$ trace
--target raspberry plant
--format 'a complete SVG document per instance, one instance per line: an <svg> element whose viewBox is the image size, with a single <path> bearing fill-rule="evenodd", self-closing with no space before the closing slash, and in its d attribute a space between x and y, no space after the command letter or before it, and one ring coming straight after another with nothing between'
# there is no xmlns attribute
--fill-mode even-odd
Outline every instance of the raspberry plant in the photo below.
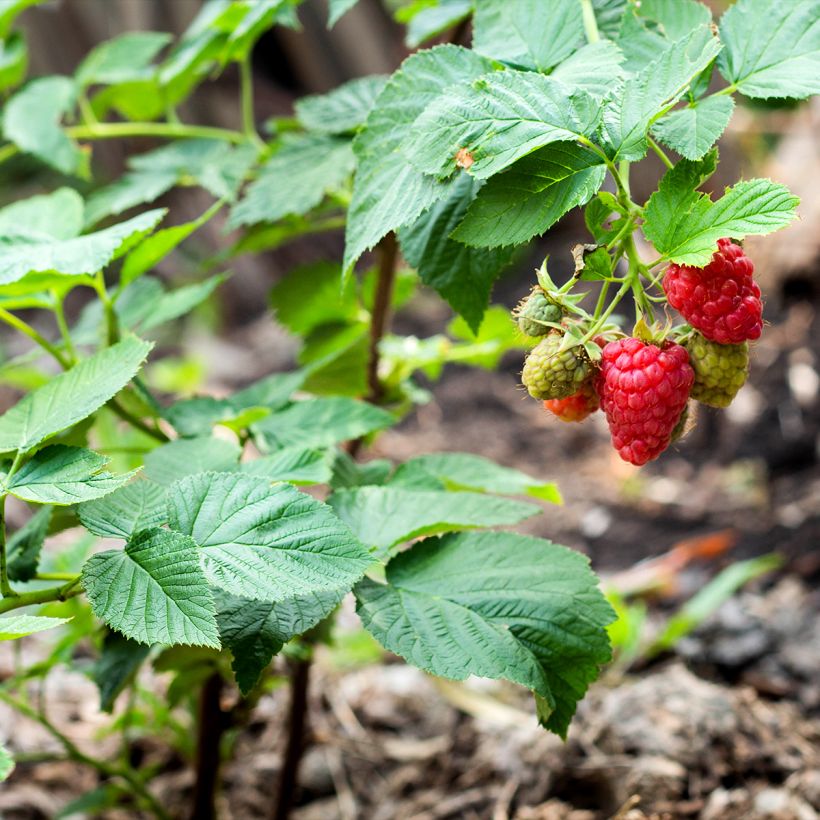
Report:
<svg viewBox="0 0 820 820"><path fill-rule="evenodd" d="M533 691L540 723L564 737L578 700L610 656L606 628L613 616L584 557L566 548L504 530L541 510L512 496L559 501L554 485L469 454L424 454L401 464L355 458L375 437L429 396L414 377L436 378L448 362L493 368L506 351L536 345L525 366L526 386L560 419L579 420L603 406L619 453L638 464L658 455L683 429L688 397L724 407L741 385L747 365L746 340L760 335L759 295L738 239L783 228L794 218L797 199L770 180L742 180L715 199L699 190L717 168L716 142L732 116L734 93L750 98L806 98L820 87L820 24L815 0L738 0L715 25L706 6L692 0L554 0L547 15L538 0L441 0L400 8L411 48L439 37L453 40L411 54L391 77L365 77L296 103L295 117L271 118L260 135L255 115L250 58L256 40L272 25L298 26L298 0L210 0L178 41L161 32L129 32L94 48L73 75L26 79L26 46L14 20L38 0L7 0L0 9L0 86L5 90L0 161L47 186L0 209L0 319L34 344L2 367L2 376L26 394L0 418L0 505L14 497L29 509L22 525L0 529L0 639L9 640L63 625L67 635L47 661L2 683L0 700L43 724L76 760L97 767L108 783L103 804L129 803L165 817L147 773L80 753L29 700L27 682L72 659L75 643L91 644L102 708L111 711L124 689L139 704L136 674L144 663L173 674L169 702L189 701L197 720L195 817L213 816L222 734L243 724L264 689L272 658L284 652L292 666L290 734L272 816L285 817L292 802L311 652L329 636L334 612L352 590L363 625L383 646L435 676L505 678ZM170 328L218 290L228 274L205 275L239 254L267 251L300 237L344 229L344 257L297 269L278 282L270 296L277 319L302 342L297 371L264 378L228 396L175 396L162 389L146 361L175 338ZM592 241L575 248L576 275L559 288L542 265L535 288L515 313L517 329L500 308L487 308L492 284L521 247L581 205ZM424 339L394 335L388 321L421 283L435 289L458 315L443 333ZM207 79L232 66L238 69L237 129L185 122L185 103ZM99 180L93 156L97 141L153 138L159 146L131 155L120 179ZM198 185L216 200L197 220L176 225L163 208L144 209L172 188ZM642 205L631 194L630 167L652 151L668 167L655 193ZM189 238L211 220L235 232L208 260ZM158 265L185 270L182 242L196 258L193 282L168 287L155 272ZM630 338L614 321L625 297L634 303L637 324ZM76 290L93 297L78 317L65 306ZM356 2L330 0L331 24ZM651 262L638 253L638 231L658 254ZM666 298L693 326L671 325ZM43 550L47 538L58 533L73 546ZM0 745L0 779L14 766ZM226 686L238 690L230 709L223 703ZM473 47L462 46L470 22Z"/></svg>

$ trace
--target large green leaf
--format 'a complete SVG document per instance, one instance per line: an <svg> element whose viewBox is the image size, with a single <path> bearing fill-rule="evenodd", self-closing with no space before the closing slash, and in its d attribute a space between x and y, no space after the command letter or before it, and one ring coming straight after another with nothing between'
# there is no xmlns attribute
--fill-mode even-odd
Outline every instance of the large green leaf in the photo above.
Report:
<svg viewBox="0 0 820 820"><path fill-rule="evenodd" d="M155 171L128 172L113 182L98 189L89 196L86 205L86 227L94 226L104 218L117 215L135 206L153 201L174 187L179 177L172 171L162 169Z"/></svg>
<svg viewBox="0 0 820 820"><path fill-rule="evenodd" d="M298 485L328 483L332 475L333 451L295 446L285 448L269 455L240 464L240 470L247 474L264 477L271 481L283 481Z"/></svg>
<svg viewBox="0 0 820 820"><path fill-rule="evenodd" d="M521 159L504 172L490 179L480 191L461 222L452 233L454 239L474 247L487 248L520 244L543 233L571 209L588 201L602 185L606 171L600 156L577 143L561 142L538 150Z"/></svg>
<svg viewBox="0 0 820 820"><path fill-rule="evenodd" d="M697 101L682 109L671 112L656 122L652 129L652 134L668 146L686 158L692 160L698 160L709 151L724 131L731 117L734 106L734 102L731 97L714 95Z"/></svg>
<svg viewBox="0 0 820 820"><path fill-rule="evenodd" d="M540 513L539 507L528 503L470 492L454 492L408 489L398 486L368 486L359 488L336 490L327 501L338 515L367 546L375 548L380 557L386 556L392 547L415 538L449 531L511 525Z"/></svg>
<svg viewBox="0 0 820 820"><path fill-rule="evenodd" d="M7 545L8 574L11 581L28 581L34 578L38 567L41 550L48 532L52 514L52 507L45 506L36 511L22 527L17 530L8 538Z"/></svg>
<svg viewBox="0 0 820 820"><path fill-rule="evenodd" d="M372 562L366 550L327 506L288 485L272 485L266 479L238 473L206 473L187 477L171 487L168 502L169 525L173 529L191 536L201 548L204 571L212 584L235 595L265 601L283 601L325 590L349 590Z"/></svg>
<svg viewBox="0 0 820 820"><path fill-rule="evenodd" d="M680 98L692 80L706 68L720 51L720 44L709 26L704 25L669 46L652 62L624 83L623 90L611 98L604 115L604 137L611 157L616 160L637 160L643 157L647 149L646 133L655 121L661 117L668 107Z"/></svg>
<svg viewBox="0 0 820 820"><path fill-rule="evenodd" d="M235 596L219 591L216 596L217 610L217 620L223 645L230 650L233 658L232 666L241 692L246 695L252 690L264 670L286 642L308 630L333 611L346 593L343 589L317 592L282 602L257 601Z"/></svg>
<svg viewBox="0 0 820 820"><path fill-rule="evenodd" d="M208 436L194 438L178 439L158 447L145 456L145 474L152 481L163 486L169 486L181 478L186 476L209 471L231 471L236 469L242 451L235 442Z"/></svg>
<svg viewBox="0 0 820 820"><path fill-rule="evenodd" d="M161 485L140 477L102 498L78 505L77 514L82 524L91 532L99 536L127 539L140 530L158 527L167 521L166 498L167 489Z"/></svg>
<svg viewBox="0 0 820 820"><path fill-rule="evenodd" d="M144 79L152 74L151 63L162 48L170 42L172 38L170 34L162 32L137 31L126 33L102 43L90 51L78 68L75 74L75 79L80 88L93 84L114 84Z"/></svg>
<svg viewBox="0 0 820 820"><path fill-rule="evenodd" d="M97 553L88 560L82 569L82 583L94 613L114 629L138 643L186 644L216 647L220 646L212 595L200 564L199 549L192 539L178 532L152 528L136 533L123 549Z"/></svg>
<svg viewBox="0 0 820 820"><path fill-rule="evenodd" d="M710 9L702 3L695 0L641 0L640 4L635 4L635 10L637 14L655 24L659 32L671 41L676 41L686 36L699 27L710 24L712 20Z"/></svg>
<svg viewBox="0 0 820 820"><path fill-rule="evenodd" d="M16 450L27 452L49 437L77 423L93 413L119 392L139 370L152 346L132 335L122 341L91 356L27 395L0 418L0 452Z"/></svg>
<svg viewBox="0 0 820 820"><path fill-rule="evenodd" d="M63 618L36 616L24 614L12 613L12 614L0 616L0 641L17 639L35 633L48 630L68 622L71 618Z"/></svg>
<svg viewBox="0 0 820 820"><path fill-rule="evenodd" d="M425 173L447 178L457 171L465 151L470 154L469 171L477 178L486 178L500 172L520 158L545 145L593 134L599 124L601 109L599 101L583 90L570 88L558 80L531 72L508 70L487 75L473 82L459 84L442 93L416 120L402 146L415 167Z"/></svg>
<svg viewBox="0 0 820 820"><path fill-rule="evenodd" d="M737 0L720 19L720 35L725 47L718 61L718 67L725 78L747 96L759 98L781 97L804 98L820 92L820 17L816 0L780 0L776 4L765 0Z"/></svg>
<svg viewBox="0 0 820 820"><path fill-rule="evenodd" d="M388 78L381 75L370 75L347 82L327 94L306 96L297 101L295 105L296 115L303 126L309 131L326 134L341 134L354 131L364 124L378 96L386 85Z"/></svg>
<svg viewBox="0 0 820 820"><path fill-rule="evenodd" d="M783 186L766 179L743 180L727 190L723 197L714 202L708 194L695 190L702 180L701 167L713 165L715 159L708 155L701 163L682 160L664 176L657 192L653 194L646 206L644 233L659 252L672 261L697 266L707 265L716 249L718 239L728 236L739 238L752 234L765 235L786 226L796 217L796 210L799 200Z"/></svg>
<svg viewBox="0 0 820 820"><path fill-rule="evenodd" d="M57 240L65 240L78 236L82 230L84 209L83 200L77 192L70 188L60 188L50 194L40 195L17 201L0 209L0 237L11 237L29 235L36 237L50 237Z"/></svg>
<svg viewBox="0 0 820 820"><path fill-rule="evenodd" d="M401 147L417 116L448 86L480 76L493 68L492 63L469 50L452 45L443 45L411 55L391 78L377 99L362 130L353 142L358 165L348 217L345 241L344 270L349 272L363 252L371 248L389 232L411 223L436 201L449 193L449 186L418 172L410 162L410 158Z"/></svg>
<svg viewBox="0 0 820 820"><path fill-rule="evenodd" d="M413 224L399 230L399 237L403 255L417 270L423 282L437 290L456 312L463 316L473 330L477 331L489 302L491 287L511 258L511 251L476 249L450 238L474 200L480 184L465 173L458 178L449 195L435 204Z"/></svg>
<svg viewBox="0 0 820 820"><path fill-rule="evenodd" d="M613 611L598 588L584 555L540 539L505 533L470 533L427 539L393 559L387 567L387 585L365 580L356 587L358 610L365 626L384 647L430 673L460 680L472 675L512 680L533 690L539 700L539 717L549 729L564 737L577 703L611 654L605 626L614 619Z"/></svg>
<svg viewBox="0 0 820 820"><path fill-rule="evenodd" d="M6 103L3 114L3 136L23 151L31 154L62 173L84 175L87 171L88 160L86 155L79 147L60 127L61 117L73 107L75 98L75 88L73 82L67 77L54 76L37 79L29 83Z"/></svg>
<svg viewBox="0 0 820 820"><path fill-rule="evenodd" d="M395 417L387 411L366 403L343 397L330 397L297 402L267 417L253 427L256 438L269 450L280 449L287 446L324 447L379 431L395 423Z"/></svg>
<svg viewBox="0 0 820 820"><path fill-rule="evenodd" d="M402 22L406 22L405 42L409 48L414 49L431 38L438 36L460 24L472 14L473 8L472 0L441 0L437 5L415 4L397 11L396 18ZM405 19L409 13L413 15L409 20Z"/></svg>
<svg viewBox="0 0 820 820"><path fill-rule="evenodd" d="M2 480L3 490L23 500L39 504L70 505L102 497L120 487L132 477L133 473L115 476L104 470L110 459L85 448L59 444L47 447L39 451L8 480Z"/></svg>
<svg viewBox="0 0 820 820"><path fill-rule="evenodd" d="M152 210L126 221L97 232L65 239L44 235L10 235L0 238L0 285L16 282L29 273L45 273L54 272L65 275L92 274L103 268L120 252L126 249L142 235L152 230L164 216L164 210Z"/></svg>
<svg viewBox="0 0 820 820"><path fill-rule="evenodd" d="M547 71L573 53L584 40L584 30L580 3L575 0L551 0L548 10L544 7L542 0L480 0L475 6L473 25L473 46L475 50L493 59L497 59L522 68Z"/></svg>
<svg viewBox="0 0 820 820"><path fill-rule="evenodd" d="M554 503L561 503L561 497L555 484L550 482L544 482L518 470L500 465L488 459L468 453L451 453L447 452L422 455L410 459L399 466L390 480L390 485L422 488L431 486L428 482L432 479L448 489L471 490L509 495L523 494Z"/></svg>
<svg viewBox="0 0 820 820"><path fill-rule="evenodd" d="M286 216L304 214L320 203L327 192L340 188L353 171L354 158L350 139L324 134L305 133L285 137L281 146L262 168L258 177L248 188L243 199L232 209L230 221L232 227L263 222L272 222Z"/></svg>

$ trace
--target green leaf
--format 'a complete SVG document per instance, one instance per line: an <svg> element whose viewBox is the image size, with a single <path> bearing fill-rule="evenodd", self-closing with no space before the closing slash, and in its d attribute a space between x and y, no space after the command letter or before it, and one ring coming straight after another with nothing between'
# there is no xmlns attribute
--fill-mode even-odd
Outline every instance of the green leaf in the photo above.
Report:
<svg viewBox="0 0 820 820"><path fill-rule="evenodd" d="M641 17L649 20L656 24L660 33L671 41L676 41L687 36L693 31L703 25L709 25L712 21L711 11L707 6L696 0L641 0L640 5L636 4L636 13Z"/></svg>
<svg viewBox="0 0 820 820"><path fill-rule="evenodd" d="M437 290L456 312L462 315L474 331L478 330L484 313L487 308L493 284L510 260L511 252L504 250L488 251L484 249L476 250L450 238L473 202L480 184L466 174L458 178L449 196L435 204L413 224L401 229L399 235L403 255L417 270L422 281Z"/></svg>
<svg viewBox="0 0 820 820"><path fill-rule="evenodd" d="M8 779L15 767L15 762L8 750L1 742L0 745L0 783Z"/></svg>
<svg viewBox="0 0 820 820"><path fill-rule="evenodd" d="M226 275L216 275L206 280L163 293L155 306L154 310L143 318L138 327L140 332L144 332L185 315L208 298L226 279Z"/></svg>
<svg viewBox="0 0 820 820"><path fill-rule="evenodd" d="M166 488L154 482L140 477L100 499L79 504L76 510L80 521L86 529L98 536L127 539L140 530L158 527L166 522Z"/></svg>
<svg viewBox="0 0 820 820"><path fill-rule="evenodd" d="M705 155L715 143L728 125L735 103L730 96L710 96L684 108L667 114L653 126L652 132L655 137L687 159L696 160Z"/></svg>
<svg viewBox="0 0 820 820"><path fill-rule="evenodd" d="M93 192L89 197L86 204L86 227L92 227L106 217L117 215L135 206L153 201L171 189L177 182L177 175L170 171L159 171L155 172L128 172L117 180Z"/></svg>
<svg viewBox="0 0 820 820"><path fill-rule="evenodd" d="M235 595L265 601L283 601L325 590L349 590L373 561L366 550L336 517L328 506L286 484L272 486L266 479L238 473L206 473L185 478L171 487L168 503L169 526L173 529L191 536L200 547L205 574L212 584Z"/></svg>
<svg viewBox="0 0 820 820"><path fill-rule="evenodd" d="M22 400L0 417L0 452L16 450L27 452L49 437L77 423L93 413L119 392L137 374L152 345L130 335L122 341L91 356L53 379L42 387L27 394Z"/></svg>
<svg viewBox="0 0 820 820"><path fill-rule="evenodd" d="M329 11L328 22L328 28L332 28L340 18L356 5L359 0L328 0Z"/></svg>
<svg viewBox="0 0 820 820"><path fill-rule="evenodd" d="M75 87L68 77L53 76L37 79L30 82L6 103L3 114L3 136L22 151L33 155L48 165L65 174L87 176L88 157L79 147L60 127L61 117L73 107L75 99Z"/></svg>
<svg viewBox="0 0 820 820"><path fill-rule="evenodd" d="M183 477L209 471L231 471L236 469L242 451L237 444L231 441L208 436L200 438L177 439L153 450L145 456L145 474L147 478L163 486L169 486Z"/></svg>
<svg viewBox="0 0 820 820"><path fill-rule="evenodd" d="M604 136L613 160L637 160L643 157L647 149L646 134L651 125L664 114L666 108L680 98L692 80L709 65L721 48L719 41L715 38L709 26L702 26L669 46L657 58L624 84L623 91L611 99L604 114Z"/></svg>
<svg viewBox="0 0 820 820"><path fill-rule="evenodd" d="M487 56L522 68L546 71L571 55L580 45L584 37L584 30L580 3L575 0L551 0L548 13L541 0L482 0L476 3L473 24L473 49Z"/></svg>
<svg viewBox="0 0 820 820"><path fill-rule="evenodd" d="M106 266L116 255L129 247L137 238L153 229L164 216L165 210L152 210L126 221L97 232L66 239L56 238L43 234L32 236L23 235L0 237L0 285L16 282L30 273L46 273L55 272L66 275L92 274Z"/></svg>
<svg viewBox="0 0 820 820"><path fill-rule="evenodd" d="M275 285L270 294L270 303L278 321L294 334L304 337L319 326L332 323L347 323L356 319L361 312L355 280L350 279L342 284L341 270L338 264L330 262L319 262L309 265L296 267Z"/></svg>
<svg viewBox="0 0 820 820"><path fill-rule="evenodd" d="M613 87L622 77L622 64L625 56L616 44L608 40L603 40L588 44L579 49L557 66L549 75L570 87L583 90L597 97L603 98L611 92Z"/></svg>
<svg viewBox="0 0 820 820"><path fill-rule="evenodd" d="M243 4L247 9L243 18L230 31L226 48L220 59L223 64L229 61L240 62L249 58L255 44L261 35L277 22L287 22L291 11L295 6L292 0L244 0Z"/></svg>
<svg viewBox="0 0 820 820"><path fill-rule="evenodd" d="M0 237L12 237L29 235L33 238L48 237L58 240L71 239L79 235L82 229L84 207L82 198L75 190L63 187L49 194L35 196L14 202L0 209Z"/></svg>
<svg viewBox="0 0 820 820"><path fill-rule="evenodd" d="M116 699L133 678L150 651L150 647L131 640L116 632L108 632L104 638L100 655L91 670L91 677L98 687L100 695L100 710L112 714Z"/></svg>
<svg viewBox="0 0 820 820"><path fill-rule="evenodd" d="M390 486L408 486L420 478L432 477L451 490L471 490L509 495L525 494L552 503L561 504L561 497L555 484L541 481L520 471L499 465L490 460L469 453L434 453L415 457L400 465L390 480Z"/></svg>
<svg viewBox="0 0 820 820"><path fill-rule="evenodd" d="M192 539L178 532L154 528L137 532L123 549L98 553L90 557L82 569L82 583L94 613L114 629L138 643L184 644L220 648L213 598L201 567L199 549Z"/></svg>
<svg viewBox="0 0 820 820"><path fill-rule="evenodd" d="M458 170L457 155L467 150L472 158L469 172L481 179L494 175L539 147L595 133L601 112L600 103L585 91L571 88L552 78L530 72L508 70L487 75L471 83L454 86L440 95L415 121L402 147L418 170L441 177L448 177Z"/></svg>
<svg viewBox="0 0 820 820"><path fill-rule="evenodd" d="M301 485L329 483L332 473L331 467L333 459L332 453L321 449L307 449L299 446L285 448L270 455L240 464L240 470L246 474L264 477L272 481L281 481Z"/></svg>
<svg viewBox="0 0 820 820"><path fill-rule="evenodd" d="M232 666L241 692L246 695L254 688L264 670L286 642L310 629L332 612L347 592L341 590L319 591L278 603L251 600L231 595L221 591L217 593L217 619L223 645L230 650L233 658Z"/></svg>
<svg viewBox="0 0 820 820"><path fill-rule="evenodd" d="M153 268L160 261L166 257L186 239L211 219L221 208L222 202L217 202L197 218L188 222L158 231L144 240L127 254L124 260L120 275L120 288L124 287Z"/></svg>
<svg viewBox="0 0 820 820"><path fill-rule="evenodd" d="M269 451L291 446L316 447L330 446L340 442L361 437L383 429L395 423L396 419L391 413L367 403L343 397L331 397L296 402L264 419L253 427L254 434Z"/></svg>
<svg viewBox="0 0 820 820"><path fill-rule="evenodd" d="M592 0L593 9L601 36L614 40L619 31L624 13L628 5L628 0Z"/></svg>
<svg viewBox="0 0 820 820"><path fill-rule="evenodd" d="M354 141L357 166L352 199L348 212L343 270L348 274L360 256L391 231L411 223L436 201L449 193L449 186L418 172L411 164L402 144L418 115L450 85L480 76L493 68L493 63L468 50L452 45L443 45L411 55L391 78L377 99L363 129Z"/></svg>
<svg viewBox="0 0 820 820"><path fill-rule="evenodd" d="M333 473L329 485L334 489L373 485L383 485L386 481L393 468L392 463L385 459L378 459L363 463L357 462L346 452L340 449L335 452L332 467Z"/></svg>
<svg viewBox="0 0 820 820"><path fill-rule="evenodd" d="M17 639L32 634L48 630L68 622L71 618L62 618L26 615L27 614L12 614L0 616L0 641Z"/></svg>
<svg viewBox="0 0 820 820"><path fill-rule="evenodd" d="M22 527L17 530L9 537L7 543L8 573L10 581L28 581L33 579L37 572L41 550L48 532L52 516L52 509L49 505L37 510Z"/></svg>
<svg viewBox="0 0 820 820"><path fill-rule="evenodd" d="M10 30L18 15L27 8L43 3L46 0L0 0L0 38L4 38L8 35Z"/></svg>
<svg viewBox="0 0 820 820"><path fill-rule="evenodd" d="M338 515L367 546L375 548L378 557L388 556L391 547L418 537L458 530L512 525L540 513L540 508L528 503L494 497L472 492L449 492L408 489L398 486L368 486L360 488L336 490L327 501Z"/></svg>
<svg viewBox="0 0 820 820"><path fill-rule="evenodd" d="M28 66L28 51L25 39L21 34L15 32L6 39L0 39L0 90L5 91L20 84L24 80Z"/></svg>
<svg viewBox="0 0 820 820"><path fill-rule="evenodd" d="M415 9L412 17L407 24L405 42L409 48L414 49L431 38L436 37L460 24L472 14L473 8L472 0L442 0L435 6L422 6Z"/></svg>
<svg viewBox="0 0 820 820"><path fill-rule="evenodd" d="M765 179L755 179L740 182L727 190L723 197L713 202L709 195L694 190L700 183L704 165L714 164L714 156L708 155L702 164L683 159L665 175L657 192L651 196L645 211L644 233L659 252L672 261L683 264L702 266L707 265L716 249L718 239L727 236L739 238L752 234L765 235L788 225L796 216L796 207L799 202L784 186Z"/></svg>
<svg viewBox="0 0 820 820"><path fill-rule="evenodd" d="M248 188L243 198L232 210L229 225L233 227L261 222L272 222L289 215L300 215L306 213L319 204L327 193L340 188L354 169L354 157L349 139L323 134L287 135L278 149L262 168L258 177Z"/></svg>
<svg viewBox="0 0 820 820"><path fill-rule="evenodd" d="M355 131L364 124L378 96L389 79L382 75L371 75L354 79L345 83L327 94L306 96L295 102L295 111L298 119L305 129L322 134L342 134Z"/></svg>
<svg viewBox="0 0 820 820"><path fill-rule="evenodd" d="M114 84L143 79L152 73L150 65L160 50L172 40L171 34L160 32L138 31L126 33L99 45L90 51L75 73L75 80L80 88L95 84Z"/></svg>
<svg viewBox="0 0 820 820"><path fill-rule="evenodd" d="M461 680L471 675L507 679L531 688L548 708L539 712L546 727L564 737L577 703L611 654L605 627L615 617L583 555L543 540L509 533L470 533L427 539L394 558L387 567L387 585L365 580L356 587L359 614L366 628L385 647L428 673Z"/></svg>
<svg viewBox="0 0 820 820"><path fill-rule="evenodd" d="M775 4L762 0L737 0L719 20L720 35L725 47L718 61L718 67L722 75L742 93L753 98L804 98L820 92L820 20L816 0L781 0Z"/></svg>
<svg viewBox="0 0 820 820"><path fill-rule="evenodd" d="M86 449L58 444L41 449L13 475L10 481L3 480L3 490L23 500L39 504L70 505L99 498L117 489L132 477L134 473L116 476L102 469L110 462L108 458Z"/></svg>
<svg viewBox="0 0 820 820"><path fill-rule="evenodd" d="M606 171L600 156L577 143L561 142L538 150L521 159L510 168L489 180L480 191L461 222L452 233L453 239L475 247L494 247L521 244L536 236L544 233L568 211L587 202L602 185Z"/></svg>

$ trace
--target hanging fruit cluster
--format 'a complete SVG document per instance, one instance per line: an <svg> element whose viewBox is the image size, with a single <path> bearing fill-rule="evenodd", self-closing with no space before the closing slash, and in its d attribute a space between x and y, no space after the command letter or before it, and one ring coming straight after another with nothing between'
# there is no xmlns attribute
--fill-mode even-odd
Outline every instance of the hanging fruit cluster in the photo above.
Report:
<svg viewBox="0 0 820 820"><path fill-rule="evenodd" d="M663 296L649 297L642 288L637 294L645 305L648 298L676 309L688 324L677 326L647 325L641 314L630 337L608 321L618 297L605 309L602 297L593 316L578 306L584 295L571 294L575 279L558 289L542 266L538 273L539 283L514 312L519 329L526 335L541 339L526 358L521 379L532 397L542 401L546 409L563 421L578 422L600 409L605 413L614 448L623 459L638 466L656 458L685 432L690 399L714 407L728 407L747 378L749 363L748 341L758 339L763 327L760 289L753 279L754 266L741 247L728 239L721 239L709 264L702 268L670 264L662 276Z"/></svg>

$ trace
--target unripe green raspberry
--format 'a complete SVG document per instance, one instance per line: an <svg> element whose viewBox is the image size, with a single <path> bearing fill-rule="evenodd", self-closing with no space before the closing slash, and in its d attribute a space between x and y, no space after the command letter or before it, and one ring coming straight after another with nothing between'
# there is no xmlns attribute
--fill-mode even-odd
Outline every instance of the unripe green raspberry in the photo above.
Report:
<svg viewBox="0 0 820 820"><path fill-rule="evenodd" d="M541 400L559 399L568 397L576 393L591 375L592 367L582 346L576 346L560 351L564 336L558 333L552 333L540 342L529 354L525 362L522 374L522 381L532 397Z"/></svg>
<svg viewBox="0 0 820 820"><path fill-rule="evenodd" d="M516 319L520 330L527 335L535 337L547 335L552 329L544 322L560 323L564 312L559 305L547 297L540 289L536 289L522 302L516 312Z"/></svg>
<svg viewBox="0 0 820 820"><path fill-rule="evenodd" d="M690 396L703 404L720 408L727 407L745 382L748 374L749 360L748 344L744 342L739 344L721 344L709 340L695 331L685 345L690 356L690 361L695 373L695 379Z"/></svg>

